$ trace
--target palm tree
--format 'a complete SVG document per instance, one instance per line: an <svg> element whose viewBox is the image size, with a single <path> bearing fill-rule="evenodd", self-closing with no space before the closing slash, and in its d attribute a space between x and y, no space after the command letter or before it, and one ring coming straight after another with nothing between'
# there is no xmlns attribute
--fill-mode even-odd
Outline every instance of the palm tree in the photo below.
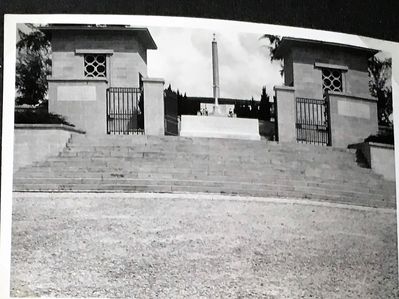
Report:
<svg viewBox="0 0 399 299"><path fill-rule="evenodd" d="M269 43L269 47L268 45L267 48L269 52L270 61L272 62L276 60L280 60L281 69L280 71L280 75L283 76L284 72L284 67L283 62L281 59L277 59L275 55L276 53L276 51L279 46L282 39L281 37L276 35L265 34L261 36L260 39L268 39Z"/></svg>

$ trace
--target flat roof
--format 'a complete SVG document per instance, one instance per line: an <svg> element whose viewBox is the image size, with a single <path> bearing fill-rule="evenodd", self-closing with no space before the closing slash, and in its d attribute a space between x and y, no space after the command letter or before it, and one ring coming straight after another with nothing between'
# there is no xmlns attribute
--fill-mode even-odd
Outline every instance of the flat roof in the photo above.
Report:
<svg viewBox="0 0 399 299"><path fill-rule="evenodd" d="M157 49L157 46L150 33L147 27L133 27L122 25L109 25L87 24L50 24L46 26L42 26L38 28L46 34L50 35L56 31L70 30L85 31L109 31L132 32L136 32L139 38L143 43L147 49Z"/></svg>
<svg viewBox="0 0 399 299"><path fill-rule="evenodd" d="M355 46L344 44L339 43L327 42L315 40L296 38L287 37L283 37L279 45L276 50L275 55L276 59L282 59L293 46L297 45L322 46L327 47L344 48L362 52L366 54L370 57L374 56L379 50L368 48Z"/></svg>

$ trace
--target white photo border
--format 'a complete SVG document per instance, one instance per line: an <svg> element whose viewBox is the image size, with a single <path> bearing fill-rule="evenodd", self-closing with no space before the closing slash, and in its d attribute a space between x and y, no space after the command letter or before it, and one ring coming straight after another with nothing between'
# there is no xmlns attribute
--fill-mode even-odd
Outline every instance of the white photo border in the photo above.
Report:
<svg viewBox="0 0 399 299"><path fill-rule="evenodd" d="M339 43L362 47L371 48L387 52L392 56L392 88L394 119L395 149L399 148L399 43L356 35L286 26L226 20L195 18L133 15L105 15L71 14L5 14L4 19L4 62L2 143L1 186L1 216L0 249L0 298L9 298L10 294L11 239L13 160L14 120L16 47L17 24L24 23L44 24L51 23L101 24L130 25L141 27L179 27L214 30L221 33L226 32L258 33L262 35L266 33L275 35L300 38ZM399 179L399 169L396 162L395 176ZM395 150L395 161L399 161L399 151ZM396 198L398 207L398 179L396 185ZM399 220L397 212L397 224Z"/></svg>

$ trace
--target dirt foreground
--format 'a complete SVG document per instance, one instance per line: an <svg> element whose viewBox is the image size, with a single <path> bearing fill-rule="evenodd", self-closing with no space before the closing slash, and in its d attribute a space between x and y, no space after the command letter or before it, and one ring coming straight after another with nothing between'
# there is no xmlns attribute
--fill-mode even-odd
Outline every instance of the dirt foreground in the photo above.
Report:
<svg viewBox="0 0 399 299"><path fill-rule="evenodd" d="M14 193L13 216L11 295L18 297L28 296L162 298L213 298L217 297L252 298L398 298L398 276L396 218L395 210L358 207L298 200L248 198L200 195L123 194L46 194Z"/></svg>

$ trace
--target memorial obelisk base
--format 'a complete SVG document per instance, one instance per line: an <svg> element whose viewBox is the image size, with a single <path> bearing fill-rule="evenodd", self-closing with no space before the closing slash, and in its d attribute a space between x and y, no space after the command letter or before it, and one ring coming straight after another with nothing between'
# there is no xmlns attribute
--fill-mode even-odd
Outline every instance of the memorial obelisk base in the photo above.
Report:
<svg viewBox="0 0 399 299"><path fill-rule="evenodd" d="M218 52L216 39L214 34L212 45L212 57L213 79L213 94L215 101L211 115L205 116L181 115L181 123L180 136L191 137L225 138L256 140L260 140L259 129L259 123L257 119L236 118L228 117L221 113L218 101L219 97L219 80L218 57Z"/></svg>

